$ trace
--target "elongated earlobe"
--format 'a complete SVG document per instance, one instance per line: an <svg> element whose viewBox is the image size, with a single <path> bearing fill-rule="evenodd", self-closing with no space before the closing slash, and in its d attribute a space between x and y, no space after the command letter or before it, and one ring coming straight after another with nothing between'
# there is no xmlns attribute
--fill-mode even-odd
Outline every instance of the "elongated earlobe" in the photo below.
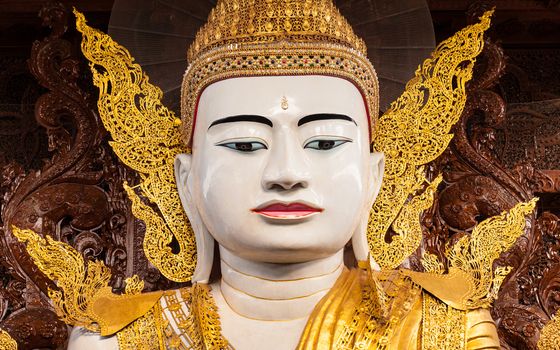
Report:
<svg viewBox="0 0 560 350"><path fill-rule="evenodd" d="M178 154L175 159L174 166L177 189L184 209L187 215L195 235L197 254L197 261L195 270L192 277L192 283L208 283L213 264L214 244L214 240L207 229L202 220L197 207L194 202L192 194L192 176L191 178L192 155L188 154Z"/></svg>
<svg viewBox="0 0 560 350"><path fill-rule="evenodd" d="M363 209L362 219L352 237L352 245L355 257L359 261L365 261L369 259L373 269L379 269L379 265L371 259L369 252L369 247L367 239L367 233L369 218L369 213L378 194L381 188L385 163L385 157L383 153L373 152L370 156L370 173L369 175L368 198Z"/></svg>

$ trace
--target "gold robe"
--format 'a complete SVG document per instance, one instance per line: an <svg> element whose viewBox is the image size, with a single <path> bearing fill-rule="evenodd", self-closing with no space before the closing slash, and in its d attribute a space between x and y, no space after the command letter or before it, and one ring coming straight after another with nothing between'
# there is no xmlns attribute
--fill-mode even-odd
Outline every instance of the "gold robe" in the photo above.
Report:
<svg viewBox="0 0 560 350"><path fill-rule="evenodd" d="M345 270L331 290L314 309L300 339L298 350L395 349L446 349L500 349L499 341L495 325L487 309L459 310L447 304L454 304L453 295L458 295L449 284L441 283L435 292L450 300L446 303L433 294L434 286L428 282L424 283L422 277L429 281L434 277L444 281L448 276L439 277L428 274L413 273L412 278L406 270L375 272L362 269ZM212 299L209 286L203 284L182 290L191 313L178 322L192 344L186 346L178 341L176 332L163 317L160 302L155 302L162 294L146 294L147 303L140 303L137 296L129 301L126 297L111 301L107 299L97 302L98 307L106 310L127 309L129 315L137 315L140 308L148 309L147 305L153 304L143 316L126 325L122 317L112 320L108 313L103 321L107 328L102 334L109 335L118 328L117 334L121 350L136 349L233 349L221 335L217 308ZM428 286L432 293L426 291L417 281Z"/></svg>

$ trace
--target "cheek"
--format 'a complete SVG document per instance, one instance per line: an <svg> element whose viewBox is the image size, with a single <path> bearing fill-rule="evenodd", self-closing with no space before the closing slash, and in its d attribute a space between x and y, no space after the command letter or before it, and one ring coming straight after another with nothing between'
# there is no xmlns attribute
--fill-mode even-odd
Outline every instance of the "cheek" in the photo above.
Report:
<svg viewBox="0 0 560 350"><path fill-rule="evenodd" d="M195 179L193 183L193 194L199 206L199 210L203 220L211 232L215 234L226 233L233 233L237 221L247 217L254 205L254 199L260 185L261 164L253 157L237 154L211 146L194 161Z"/></svg>
<svg viewBox="0 0 560 350"><path fill-rule="evenodd" d="M341 152L327 161L317 162L318 168L314 177L316 186L315 190L320 193L325 210L325 222L327 230L340 237L342 240L349 239L351 235L358 226L360 220L364 215L368 215L369 210L366 207L368 196L367 174L366 170L368 157L364 157L358 148L344 150L346 152Z"/></svg>

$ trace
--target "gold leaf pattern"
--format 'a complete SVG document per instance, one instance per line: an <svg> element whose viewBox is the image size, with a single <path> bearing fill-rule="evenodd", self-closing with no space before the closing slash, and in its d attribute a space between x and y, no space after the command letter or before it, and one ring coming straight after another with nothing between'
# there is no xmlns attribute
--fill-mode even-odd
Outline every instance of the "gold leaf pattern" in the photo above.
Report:
<svg viewBox="0 0 560 350"><path fill-rule="evenodd" d="M511 269L507 267L498 268L494 273L492 269L493 263L501 254L509 249L524 232L526 224L527 216L533 212L537 200L536 198L526 203L519 203L509 211L485 220L476 226L470 236L465 236L458 240L446 253L450 266L460 269L472 277L476 288L464 303L468 309L483 308L489 307L495 298L502 282Z"/></svg>
<svg viewBox="0 0 560 350"><path fill-rule="evenodd" d="M421 231L415 228L420 216L411 215L431 206L432 194L423 194L418 197L426 181L424 174L424 165L438 157L445 150L453 135L449 133L451 128L459 119L466 101L465 83L472 78L472 68L478 55L483 49L483 34L490 24L490 18L493 11L489 11L482 17L480 22L465 28L440 44L429 58L417 70L414 78L408 83L404 92L380 119L374 145L375 151L384 152L386 157L385 172L381 191L370 213L368 232L369 247L373 258L382 268L391 269L396 268L412 253L418 248L421 238ZM397 234L390 243L385 243L385 236L392 225ZM402 230L404 221L415 230L411 231ZM436 181L427 188L432 192L437 186ZM418 198L414 204L404 204L413 201L409 197Z"/></svg>
<svg viewBox="0 0 560 350"><path fill-rule="evenodd" d="M48 235L45 240L31 230L24 230L12 226L12 232L19 241L26 243L26 250L37 266L46 276L57 284L59 290L49 289L49 297L52 301L56 313L66 324L83 327L89 330L99 332L99 326L88 312L88 307L98 293L110 289L109 284L111 270L100 261L92 262L88 260L87 267L81 254L67 244L53 239Z"/></svg>
<svg viewBox="0 0 560 350"><path fill-rule="evenodd" d="M182 141L179 119L161 103L162 93L159 88L149 83L148 78L126 49L115 42L107 35L86 25L84 15L75 10L77 29L83 34L82 52L91 63L94 84L99 88L98 110L104 125L111 135L113 140L110 144L117 155L126 165L139 172L141 177L140 188L143 196L157 205L163 218L146 204L142 203L137 195L127 187L127 192L133 203L133 214L145 221L147 227L144 243L144 252L151 263L160 270L162 274L173 281L182 282L189 281L196 265L196 245L194 235L187 217L182 208L175 181L173 165L176 154L190 152ZM169 246L174 236L179 244L179 252L175 255Z"/></svg>

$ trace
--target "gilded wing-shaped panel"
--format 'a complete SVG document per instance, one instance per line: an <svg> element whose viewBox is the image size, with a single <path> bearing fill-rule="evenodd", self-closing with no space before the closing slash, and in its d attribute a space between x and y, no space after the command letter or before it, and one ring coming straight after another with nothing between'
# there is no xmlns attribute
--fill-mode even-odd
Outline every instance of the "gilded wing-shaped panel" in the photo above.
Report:
<svg viewBox="0 0 560 350"><path fill-rule="evenodd" d="M431 205L434 197L425 191L433 192L437 186L437 180L430 185L424 176L424 164L432 161L444 152L453 136L450 132L453 125L459 120L466 102L466 82L470 80L476 58L483 48L483 37L485 30L489 27L492 11L488 11L481 19L479 23L467 27L440 44L429 58L417 70L413 79L409 81L404 92L380 119L374 142L374 150L385 153L386 159L385 173L381 191L371 210L368 228L368 241L372 256L382 268L392 269L397 267L418 248L421 240L421 231L417 229L408 230L405 226L416 227L421 211ZM396 234L390 243L386 242L385 237L391 226ZM414 221L405 224L406 219Z"/></svg>
<svg viewBox="0 0 560 350"><path fill-rule="evenodd" d="M162 93L159 88L149 83L148 78L126 49L115 42L106 34L87 26L83 15L75 10L77 21L77 29L83 34L82 52L91 63L94 84L100 89L98 104L100 117L113 140L110 144L117 155L126 165L139 172L142 180L140 186L141 194L158 207L163 219L146 204L141 201L139 196L133 191L127 191L134 204L133 209L134 215L144 220L147 226L144 247L147 258L168 278L175 281L182 282L190 280L196 264L196 250L195 239L188 219L182 208L175 181L173 166L174 159L177 154L190 152L181 140L180 120L161 103ZM174 235L179 245L179 252L175 255L169 247Z"/></svg>
<svg viewBox="0 0 560 350"><path fill-rule="evenodd" d="M57 284L59 290L50 289L48 293L57 314L66 324L83 327L92 331L99 331L99 327L88 312L88 307L93 300L96 294L103 290L110 290L109 283L111 276L111 270L100 261L93 262L89 261L86 268L84 260L80 253L67 244L53 239L48 235L45 240L31 230L23 230L12 226L12 232L19 241L26 243L27 251L41 272Z"/></svg>
<svg viewBox="0 0 560 350"><path fill-rule="evenodd" d="M489 307L497 296L501 284L512 268L506 267L497 267L493 273L493 263L501 254L509 249L525 231L527 216L533 212L537 201L536 198L528 202L518 204L508 212L489 218L478 224L469 236L465 236L458 240L446 253L450 266L462 270L472 277L474 284L476 288L465 302L465 306L469 309Z"/></svg>

